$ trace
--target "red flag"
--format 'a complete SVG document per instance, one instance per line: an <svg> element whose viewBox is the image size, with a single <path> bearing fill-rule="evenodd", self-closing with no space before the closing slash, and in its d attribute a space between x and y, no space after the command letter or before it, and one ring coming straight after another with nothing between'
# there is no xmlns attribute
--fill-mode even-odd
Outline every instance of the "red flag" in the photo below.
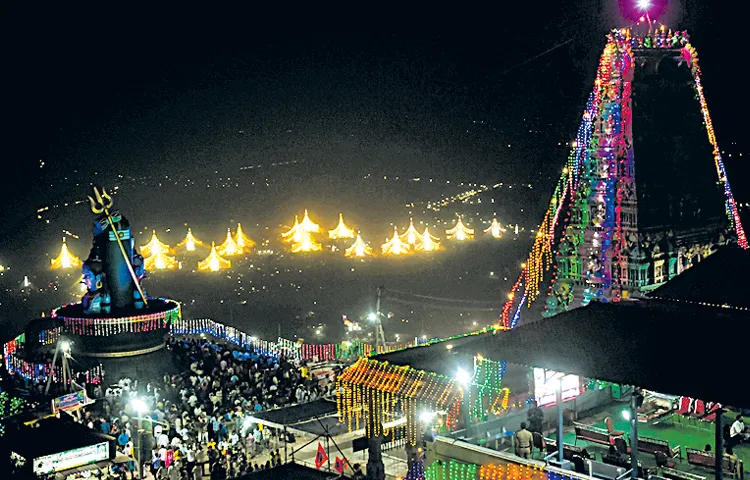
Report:
<svg viewBox="0 0 750 480"><path fill-rule="evenodd" d="M344 474L345 464L345 459L340 457L336 456L335 461L335 465L334 467L336 471L340 474Z"/></svg>
<svg viewBox="0 0 750 480"><path fill-rule="evenodd" d="M318 447L315 459L315 464L317 469L320 469L323 464L328 460L328 457L325 451L320 443L318 443Z"/></svg>

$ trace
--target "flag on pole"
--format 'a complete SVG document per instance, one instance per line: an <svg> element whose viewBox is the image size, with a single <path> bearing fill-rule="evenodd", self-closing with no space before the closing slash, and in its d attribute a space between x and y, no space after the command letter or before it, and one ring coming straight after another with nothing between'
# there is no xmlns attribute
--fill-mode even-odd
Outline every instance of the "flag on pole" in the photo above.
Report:
<svg viewBox="0 0 750 480"><path fill-rule="evenodd" d="M339 474L343 474L344 473L345 465L345 459L340 457L336 456L335 460L335 464L334 468Z"/></svg>
<svg viewBox="0 0 750 480"><path fill-rule="evenodd" d="M317 469L320 469L323 464L328 460L328 457L325 451L320 443L318 443L318 447L315 459L315 464Z"/></svg>

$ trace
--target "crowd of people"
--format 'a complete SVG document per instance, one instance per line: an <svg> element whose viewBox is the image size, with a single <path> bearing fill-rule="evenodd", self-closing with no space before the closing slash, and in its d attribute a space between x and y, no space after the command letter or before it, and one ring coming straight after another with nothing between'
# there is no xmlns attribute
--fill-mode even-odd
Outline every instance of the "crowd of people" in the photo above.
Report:
<svg viewBox="0 0 750 480"><path fill-rule="evenodd" d="M251 415L262 411L310 401L334 394L337 368L323 378L314 378L307 362L276 355L245 351L204 339L188 338L174 338L168 343L174 358L186 373L175 375L165 375L159 381L143 382L127 378L108 388L96 386L92 396L104 399L98 409L89 409L84 420L90 427L117 438L118 452L140 460L146 475L150 474L158 480L210 479L230 479L253 471L271 468L282 463L280 448L284 440L279 432L252 422ZM136 469L135 461L123 466L119 473L122 478L134 478Z"/></svg>

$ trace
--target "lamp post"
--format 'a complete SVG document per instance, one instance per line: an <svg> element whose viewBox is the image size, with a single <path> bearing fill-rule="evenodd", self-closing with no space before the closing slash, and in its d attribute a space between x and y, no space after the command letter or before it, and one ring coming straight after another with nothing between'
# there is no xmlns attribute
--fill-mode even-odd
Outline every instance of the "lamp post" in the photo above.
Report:
<svg viewBox="0 0 750 480"><path fill-rule="evenodd" d="M465 413L465 436L468 440L470 437L470 397L469 399L470 393L471 375L467 371L462 368L458 368L456 375L456 381L462 386L464 393L463 401Z"/></svg>
<svg viewBox="0 0 750 480"><path fill-rule="evenodd" d="M136 428L135 434L136 438L135 459L136 457L136 469L139 479L143 477L143 472L141 460L141 431L137 426ZM137 398L132 399L130 403L132 408L138 415L137 419L143 422L143 415L148 411L148 406L144 400L136 397Z"/></svg>

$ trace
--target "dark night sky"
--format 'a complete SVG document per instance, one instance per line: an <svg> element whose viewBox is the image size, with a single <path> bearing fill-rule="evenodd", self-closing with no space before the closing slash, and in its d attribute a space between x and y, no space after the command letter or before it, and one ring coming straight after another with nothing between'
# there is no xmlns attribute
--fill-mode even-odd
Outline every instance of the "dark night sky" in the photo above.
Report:
<svg viewBox="0 0 750 480"><path fill-rule="evenodd" d="M354 135L374 153L367 158L330 158L320 162L321 170L343 168L358 172L374 164L383 168L444 169L450 172L508 176L521 180L560 169L565 157L550 155L535 145L574 135L608 28L621 25L612 2L586 0L551 4L524 2L504 10L462 9L455 3L448 12L403 12L376 3L363 8L384 10L369 12L266 13L229 10L195 11L182 7L165 12L147 11L115 12L27 7L20 2L1 13L4 84L3 198L8 215L0 234L17 228L34 209L59 195L70 195L69 187L49 188L61 173L80 168L83 182L92 181L91 170L116 172L146 170L157 173L239 166L252 154L282 159L287 149L303 152L332 138ZM745 35L740 23L747 18L733 6L707 7L708 2L690 0L670 7L671 24L690 30L701 57L706 92L722 146L742 140L748 99L735 82L744 59ZM378 155L378 146L393 143L441 153L446 165L434 166L426 159L415 158L412 166L386 153ZM468 136L461 134L472 120L484 120L494 127ZM748 167L734 162L727 167L747 178ZM508 142L520 147L512 156L501 150ZM567 40L571 42L539 58L535 56ZM528 130L539 131L538 137L527 136Z"/></svg>

